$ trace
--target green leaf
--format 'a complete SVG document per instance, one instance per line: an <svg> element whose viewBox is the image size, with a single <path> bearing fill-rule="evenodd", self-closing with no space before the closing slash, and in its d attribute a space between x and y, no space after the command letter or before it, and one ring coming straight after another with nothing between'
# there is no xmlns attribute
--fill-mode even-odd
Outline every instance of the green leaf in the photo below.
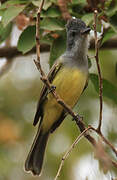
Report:
<svg viewBox="0 0 117 180"><path fill-rule="evenodd" d="M103 79L103 96L108 98L112 100L117 104L117 87L112 84L112 83L105 79ZM99 92L99 83L98 76L95 74L90 74L90 79L93 84L95 89L98 94Z"/></svg>
<svg viewBox="0 0 117 180"><path fill-rule="evenodd" d="M50 0L51 2L57 5L58 5L58 0Z"/></svg>
<svg viewBox="0 0 117 180"><path fill-rule="evenodd" d="M24 11L22 10L26 7L23 5L21 6L12 6L7 9L6 10L3 15L2 18L2 22L4 27L11 21L22 11Z"/></svg>
<svg viewBox="0 0 117 180"><path fill-rule="evenodd" d="M35 39L36 27L34 26L28 26L22 33L19 38L17 47L19 51L21 51L23 54L27 52L32 49L35 45L36 41L35 43Z"/></svg>
<svg viewBox="0 0 117 180"><path fill-rule="evenodd" d="M88 69L90 69L92 65L91 60L89 56L87 56L88 60Z"/></svg>
<svg viewBox="0 0 117 180"><path fill-rule="evenodd" d="M53 3L49 0L45 1L43 8L45 10L47 10L52 4ZM38 7L41 5L41 0L34 0L32 1L33 5L34 5Z"/></svg>
<svg viewBox="0 0 117 180"><path fill-rule="evenodd" d="M72 4L76 5L77 4L82 4L86 5L86 3L87 5L86 0L72 0Z"/></svg>
<svg viewBox="0 0 117 180"><path fill-rule="evenodd" d="M45 34L47 35L41 36L40 43L45 44L51 45L54 39L50 34Z"/></svg>
<svg viewBox="0 0 117 180"><path fill-rule="evenodd" d="M41 0L37 0L39 1L35 0L31 2L33 3L32 4L35 6L40 7L41 3Z"/></svg>
<svg viewBox="0 0 117 180"><path fill-rule="evenodd" d="M43 9L46 10L52 5L52 2L49 0L47 1L45 1Z"/></svg>
<svg viewBox="0 0 117 180"><path fill-rule="evenodd" d="M66 46L66 35L65 31L63 31L61 36L54 40L52 46L51 45L50 56L49 61L50 67L51 67L56 59L65 52Z"/></svg>
<svg viewBox="0 0 117 180"><path fill-rule="evenodd" d="M42 17L52 17L52 18L61 16L61 14L58 8L54 7L49 7L51 8L47 8L49 9L45 11L42 11L41 16Z"/></svg>
<svg viewBox="0 0 117 180"><path fill-rule="evenodd" d="M0 23L0 43L1 43L5 40L7 39L11 32L12 28L12 23L10 23L5 27L4 28L1 22Z"/></svg>
<svg viewBox="0 0 117 180"><path fill-rule="evenodd" d="M116 15L117 9L117 4L112 7L108 7L107 12L106 10L106 15L110 17L114 15L115 13Z"/></svg>
<svg viewBox="0 0 117 180"><path fill-rule="evenodd" d="M93 14L93 13L87 13L89 14L85 14L84 17L83 15L81 19L87 24L85 25L88 25L93 22L94 15Z"/></svg>
<svg viewBox="0 0 117 180"><path fill-rule="evenodd" d="M58 19L52 18L44 18L40 23L40 28L43 29L52 31L59 30L60 31L64 29L65 27L63 23Z"/></svg>
<svg viewBox="0 0 117 180"><path fill-rule="evenodd" d="M112 142L115 142L117 138L117 131L116 131L113 129L109 129L108 135L108 139Z"/></svg>
<svg viewBox="0 0 117 180"><path fill-rule="evenodd" d="M110 18L109 19L110 24L113 30L117 33L117 14L116 14Z"/></svg>
<svg viewBox="0 0 117 180"><path fill-rule="evenodd" d="M0 10L0 16L4 16L3 15L5 11L4 10Z"/></svg>
<svg viewBox="0 0 117 180"><path fill-rule="evenodd" d="M109 1L105 1L105 8L109 9L112 2L112 0L107 0Z"/></svg>
<svg viewBox="0 0 117 180"><path fill-rule="evenodd" d="M115 31L114 32L112 28L109 28L106 33L105 33L101 44L102 44L108 40L113 36L116 34Z"/></svg>
<svg viewBox="0 0 117 180"><path fill-rule="evenodd" d="M10 0L8 1L7 1L0 6L0 10L9 8L10 7L14 5L25 4L31 1L29 0Z"/></svg>

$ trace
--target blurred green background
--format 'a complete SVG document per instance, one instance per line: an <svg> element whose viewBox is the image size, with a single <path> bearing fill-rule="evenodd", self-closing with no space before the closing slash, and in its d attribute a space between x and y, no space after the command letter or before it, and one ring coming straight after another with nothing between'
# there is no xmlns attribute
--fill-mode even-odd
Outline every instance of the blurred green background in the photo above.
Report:
<svg viewBox="0 0 117 180"><path fill-rule="evenodd" d="M79 131L75 123L70 116L68 116L54 134L52 134L49 140L46 153L43 169L41 177L34 177L24 171L24 163L34 137L37 128L33 127L32 123L36 109L37 103L42 85L42 82L40 82L40 75L33 61L35 55L30 55L32 56L19 57L13 61L12 66L6 74L0 78L0 180L15 180L13 179L22 180L53 180L57 172L62 157L66 151L70 146L78 135ZM117 175L116 169L112 169L106 174L104 174L102 169L98 162L98 160L94 158L94 154L93 149L89 142L83 138L82 139L65 162L61 173L60 180L87 180L85 179L94 180L104 180L109 179ZM99 106L99 101L98 96L91 81L89 79L89 84L87 88L80 99L74 110L84 117L84 121L86 125L90 124L96 127L98 122ZM104 98L103 117L103 133L116 147L117 143L117 105L111 100ZM117 58L117 53L116 49L114 50L100 50L99 57L100 57L101 67L103 77L110 81L113 85L117 86L117 75L116 68ZM42 66L47 74L49 69L48 60L49 54L44 52L41 56L41 60ZM95 59L91 59L92 67L88 70L91 72L96 73ZM93 56L94 52L89 50L89 56ZM110 153L111 156L114 156L111 151L107 149ZM93 133L92 133L95 137L97 136Z"/></svg>

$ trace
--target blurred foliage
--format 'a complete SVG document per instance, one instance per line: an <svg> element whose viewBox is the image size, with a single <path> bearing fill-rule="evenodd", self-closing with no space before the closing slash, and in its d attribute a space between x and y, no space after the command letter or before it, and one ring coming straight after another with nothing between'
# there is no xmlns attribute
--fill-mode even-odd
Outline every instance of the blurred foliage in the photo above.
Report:
<svg viewBox="0 0 117 180"><path fill-rule="evenodd" d="M25 57L25 60L18 59L14 62L10 72L0 79L0 180L13 180L15 176L19 180L35 180L39 177L33 177L23 171L24 162L27 155L33 134L35 134L36 129L32 127L32 120L34 116L37 101L40 91L42 85L39 79L37 71L33 63L29 61L29 57ZM14 26L20 29L21 34L18 39L17 46L18 50L24 54L32 49L35 45L35 32L36 12L42 0L8 0L4 1L1 1L0 12L1 19L0 22L0 43L6 42L7 39L14 36L13 31ZM117 54L116 50L105 51L105 50L100 52L100 60L103 77L103 86L104 106L103 129L106 137L115 144L117 143L117 121L116 123L117 112L116 108L117 104ZM41 14L40 33L40 40L41 44L46 44L50 45L50 50L49 65L51 67L55 60L65 51L66 45L66 39L65 26L68 16L64 16L65 12L61 10L60 5L58 0L46 0ZM98 9L98 31L101 32L101 23L103 24L105 33L101 43L103 44L108 40L116 35L117 31L117 0L98 0L94 1L88 0L69 0L67 3L67 15L73 16L82 19L88 26L92 27L93 23L93 10ZM54 178L62 156L67 149L79 133L79 131L69 115L59 129L50 138L44 165L43 175L38 179L42 180L46 179L47 180ZM98 97L98 78L94 60L90 58L90 56L94 55L94 52L89 52L89 72L90 72L89 85L87 89L83 94L78 104L74 109L74 111L82 113L86 125L91 124L97 124L99 106ZM80 163L81 159L93 151L92 148L86 140L82 139L66 161L59 179L62 180L67 180L76 179L74 176L74 171L76 164ZM116 170L110 168L110 172L117 174ZM97 175L95 169L93 169L95 176L91 179L96 179ZM92 165L92 159L89 163ZM88 179L90 179L90 175L88 174ZM102 175L100 179L104 179ZM80 170L77 170L80 175ZM109 152L112 156L114 155L110 152ZM46 58L49 56L47 53Z"/></svg>
<svg viewBox="0 0 117 180"><path fill-rule="evenodd" d="M103 96L109 98L115 102L117 105L117 87L115 86L107 80L103 79ZM99 92L99 84L98 75L94 74L90 74L90 78L94 86L96 91L97 91L98 94Z"/></svg>

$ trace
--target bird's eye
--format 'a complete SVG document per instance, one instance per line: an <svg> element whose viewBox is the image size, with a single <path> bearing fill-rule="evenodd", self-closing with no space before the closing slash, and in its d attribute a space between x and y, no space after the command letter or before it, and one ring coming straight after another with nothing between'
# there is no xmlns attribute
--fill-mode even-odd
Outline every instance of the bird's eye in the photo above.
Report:
<svg viewBox="0 0 117 180"><path fill-rule="evenodd" d="M75 37L76 33L75 31L71 31L71 36L74 37Z"/></svg>
<svg viewBox="0 0 117 180"><path fill-rule="evenodd" d="M72 36L75 37L76 33L75 31L72 31Z"/></svg>

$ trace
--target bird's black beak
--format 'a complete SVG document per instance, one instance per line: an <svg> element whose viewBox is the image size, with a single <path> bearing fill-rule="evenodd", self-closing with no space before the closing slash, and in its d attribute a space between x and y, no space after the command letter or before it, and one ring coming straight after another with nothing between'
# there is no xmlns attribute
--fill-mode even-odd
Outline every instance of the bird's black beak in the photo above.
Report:
<svg viewBox="0 0 117 180"><path fill-rule="evenodd" d="M88 27L83 30L81 32L82 35L87 34L90 32L91 28Z"/></svg>

